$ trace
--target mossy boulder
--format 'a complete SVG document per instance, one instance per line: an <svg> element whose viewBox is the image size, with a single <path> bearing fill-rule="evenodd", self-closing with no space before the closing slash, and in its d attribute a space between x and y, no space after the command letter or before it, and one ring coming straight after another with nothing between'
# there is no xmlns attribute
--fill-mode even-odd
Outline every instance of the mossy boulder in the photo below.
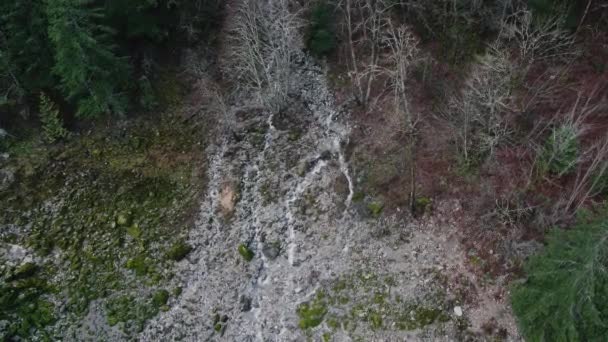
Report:
<svg viewBox="0 0 608 342"><path fill-rule="evenodd" d="M169 296L169 292L166 290L162 289L157 291L153 294L152 300L153 304L158 307L164 306L168 302Z"/></svg>

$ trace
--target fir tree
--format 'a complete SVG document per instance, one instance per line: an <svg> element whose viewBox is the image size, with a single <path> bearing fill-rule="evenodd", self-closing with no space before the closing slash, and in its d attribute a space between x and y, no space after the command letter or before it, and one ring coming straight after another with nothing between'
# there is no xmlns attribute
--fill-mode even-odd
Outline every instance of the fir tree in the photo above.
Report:
<svg viewBox="0 0 608 342"><path fill-rule="evenodd" d="M608 213L606 210L603 214L591 221L582 221L576 227L567 230L555 229L549 233L547 245L543 252L531 258L525 267L528 277L526 281L514 289L512 296L513 308L519 319L521 329L528 341L604 341L608 333Z"/></svg>
<svg viewBox="0 0 608 342"><path fill-rule="evenodd" d="M51 143L61 139L65 139L68 135L68 131L63 127L63 123L58 110L50 98L41 92L40 97L39 111L40 109L40 118L42 125L45 140Z"/></svg>
<svg viewBox="0 0 608 342"><path fill-rule="evenodd" d="M23 0L21 1L0 1L0 47L2 55L0 63L6 67L10 64L10 72L13 83L18 83L21 88L31 93L38 93L41 89L53 87L55 81L50 73L53 63L52 53L47 34L48 23L46 19L43 0Z"/></svg>
<svg viewBox="0 0 608 342"><path fill-rule="evenodd" d="M126 98L121 88L125 81L129 69L126 60L117 56L114 52L115 48L112 38L114 31L108 27L102 24L104 17L101 9L92 7L92 1L86 0L47 0L46 11L49 23L48 33L55 49L55 64L52 71L61 78L61 88L69 99L76 101L78 108L77 115L81 117L93 117L106 113L123 113L126 108Z"/></svg>

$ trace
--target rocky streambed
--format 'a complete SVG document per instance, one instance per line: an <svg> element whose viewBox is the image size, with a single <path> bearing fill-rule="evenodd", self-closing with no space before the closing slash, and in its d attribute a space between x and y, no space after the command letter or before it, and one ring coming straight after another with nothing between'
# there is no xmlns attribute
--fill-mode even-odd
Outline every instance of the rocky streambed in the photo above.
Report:
<svg viewBox="0 0 608 342"><path fill-rule="evenodd" d="M450 216L456 216L461 209L456 202L437 204L433 214L416 221L407 214L382 215L382 207L360 195L353 198L356 186L355 173L348 164L343 150L349 139L349 111L336 103L327 85L325 72L310 57L302 56L290 74L296 90L290 94L287 109L275 114L255 107L237 106L231 108L234 125L210 150L209 186L200 210L200 216L187 241L195 248L178 266L176 282L183 284L183 293L170 303L171 309L152 319L141 336L141 340L232 341L397 341L414 340L451 341L473 336L464 286L472 286L463 274L465 258L452 231ZM499 306L496 314L511 323L509 313ZM500 327L501 336L513 338L512 332ZM453 282L458 277L463 283Z"/></svg>

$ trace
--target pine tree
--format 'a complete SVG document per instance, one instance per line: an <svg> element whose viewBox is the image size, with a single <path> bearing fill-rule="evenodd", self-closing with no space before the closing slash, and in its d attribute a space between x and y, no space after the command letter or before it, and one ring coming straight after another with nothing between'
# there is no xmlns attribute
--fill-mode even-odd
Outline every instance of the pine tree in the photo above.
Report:
<svg viewBox="0 0 608 342"><path fill-rule="evenodd" d="M61 88L69 100L75 100L78 108L77 115L81 117L93 117L109 113L115 113L122 114L126 108L126 95L120 91L127 78L129 68L126 60L117 56L114 52L115 48L112 38L114 31L103 24L104 15L101 9L92 6L92 0L46 0L46 12L49 23L48 33L55 49L55 64L52 71L61 78Z"/></svg>
<svg viewBox="0 0 608 342"><path fill-rule="evenodd" d="M584 219L576 227L567 230L555 229L549 233L547 245L543 252L530 259L525 268L528 275L527 280L515 288L512 294L513 308L518 317L521 329L528 341L604 341L608 333L608 210L591 221Z"/></svg>

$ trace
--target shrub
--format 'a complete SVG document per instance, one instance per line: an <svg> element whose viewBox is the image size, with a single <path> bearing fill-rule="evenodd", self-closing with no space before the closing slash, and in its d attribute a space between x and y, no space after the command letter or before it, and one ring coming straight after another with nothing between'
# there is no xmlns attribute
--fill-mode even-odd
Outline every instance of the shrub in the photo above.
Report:
<svg viewBox="0 0 608 342"><path fill-rule="evenodd" d="M602 213L591 220L582 217L574 228L568 230L554 229L548 235L547 244L543 252L531 258L525 265L527 280L514 288L512 292L512 304L522 332L529 341L598 341L608 336L608 275L608 210L604 209Z"/></svg>
<svg viewBox="0 0 608 342"><path fill-rule="evenodd" d="M40 120L41 120L44 137L48 142L52 143L58 140L66 138L68 135L68 131L63 126L63 122L55 105L44 93L40 93L40 104L39 108L40 112Z"/></svg>
<svg viewBox="0 0 608 342"><path fill-rule="evenodd" d="M323 0L315 5L312 10L309 31L308 43L307 44L309 49L315 56L320 57L325 56L332 52L336 44L335 34L332 22L334 21L333 8L325 2Z"/></svg>
<svg viewBox="0 0 608 342"><path fill-rule="evenodd" d="M559 176L569 173L574 170L578 159L579 151L579 147L576 130L572 125L563 125L554 129L546 143L543 153L541 163L541 171L548 171Z"/></svg>
<svg viewBox="0 0 608 342"><path fill-rule="evenodd" d="M367 205L367 208L370 215L375 218L378 218L381 214L384 208L384 206L382 203L378 202L372 202Z"/></svg>

